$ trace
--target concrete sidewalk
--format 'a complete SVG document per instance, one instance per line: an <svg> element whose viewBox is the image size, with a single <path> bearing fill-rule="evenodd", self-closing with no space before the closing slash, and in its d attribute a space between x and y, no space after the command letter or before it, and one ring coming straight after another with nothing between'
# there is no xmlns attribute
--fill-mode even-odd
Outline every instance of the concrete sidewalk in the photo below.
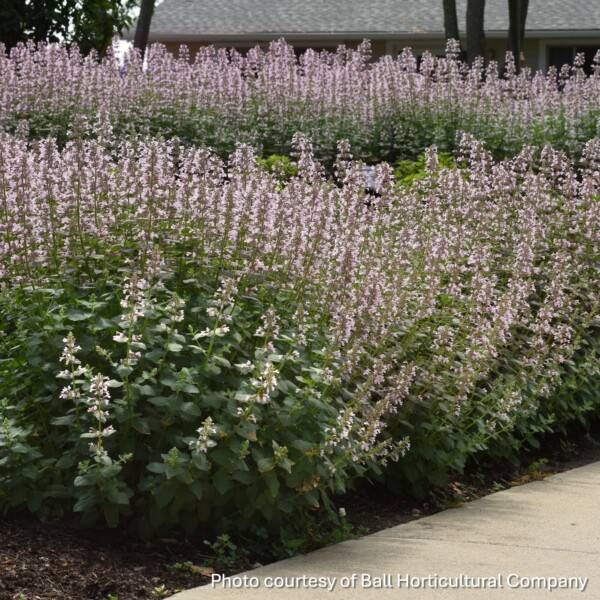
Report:
<svg viewBox="0 0 600 600"><path fill-rule="evenodd" d="M238 575L222 582L186 591L173 596L173 600L234 599L238 600L301 599L345 600L350 599L384 600L394 598L425 599L550 598L557 600L576 598L595 600L600 598L600 461L590 465L518 487L496 493L454 509L385 530L358 540L352 540Z"/></svg>

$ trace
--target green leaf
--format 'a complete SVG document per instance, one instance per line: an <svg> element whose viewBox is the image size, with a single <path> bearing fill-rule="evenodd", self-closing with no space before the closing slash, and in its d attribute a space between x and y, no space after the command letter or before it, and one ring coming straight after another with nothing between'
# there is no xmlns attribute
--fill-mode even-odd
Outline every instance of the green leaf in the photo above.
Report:
<svg viewBox="0 0 600 600"><path fill-rule="evenodd" d="M102 469L102 476L105 480L113 477L120 473L122 469L122 465L115 463L107 466Z"/></svg>
<svg viewBox="0 0 600 600"><path fill-rule="evenodd" d="M210 459L215 463L221 466L225 466L229 464L229 463L233 457L231 452L225 448L218 448L210 452Z"/></svg>
<svg viewBox="0 0 600 600"><path fill-rule="evenodd" d="M116 504L127 505L129 504L129 496L124 492L119 490L115 487L111 487L108 491L107 496L106 496L109 501Z"/></svg>
<svg viewBox="0 0 600 600"><path fill-rule="evenodd" d="M114 528L118 526L119 520L119 511L117 506L113 505L105 505L103 509L105 519L110 528Z"/></svg>
<svg viewBox="0 0 600 600"><path fill-rule="evenodd" d="M16 453L23 454L28 454L33 455L40 456L39 452L33 449L29 444L15 443L12 447L12 451Z"/></svg>
<svg viewBox="0 0 600 600"><path fill-rule="evenodd" d="M66 310L65 316L68 320L76 322L85 320L93 316L95 313L91 312L67 311Z"/></svg>
<svg viewBox="0 0 600 600"><path fill-rule="evenodd" d="M215 355L214 355L211 360L215 363L228 368L231 368L231 364L228 360L221 356Z"/></svg>
<svg viewBox="0 0 600 600"><path fill-rule="evenodd" d="M232 479L241 483L244 485L249 485L253 483L256 479L256 475L249 471L237 471L232 474Z"/></svg>
<svg viewBox="0 0 600 600"><path fill-rule="evenodd" d="M427 474L427 479L428 477L429 482L436 486L442 486L448 481L448 476L445 472L441 471L432 471Z"/></svg>
<svg viewBox="0 0 600 600"><path fill-rule="evenodd" d="M268 458L263 458L258 461L257 465L259 472L264 473L268 472L275 468L275 464L273 458L266 457Z"/></svg>
<svg viewBox="0 0 600 600"><path fill-rule="evenodd" d="M96 505L96 490L90 490L83 494L78 500L74 506L73 509L74 512L86 512L92 510Z"/></svg>
<svg viewBox="0 0 600 600"><path fill-rule="evenodd" d="M303 495L306 500L311 506L318 507L319 505L318 493L314 490L312 490L308 492Z"/></svg>
<svg viewBox="0 0 600 600"><path fill-rule="evenodd" d="M190 383L184 383L186 382L182 383L181 384L179 388L181 392L182 391L189 394L198 394L200 390L194 385Z"/></svg>
<svg viewBox="0 0 600 600"><path fill-rule="evenodd" d="M137 389L137 390L141 396L152 396L156 393L154 389L149 385L145 385L133 384L133 388Z"/></svg>
<svg viewBox="0 0 600 600"><path fill-rule="evenodd" d="M279 489L279 481L275 471L271 471L266 474L264 479L271 494L271 496L276 497L278 493Z"/></svg>
<svg viewBox="0 0 600 600"><path fill-rule="evenodd" d="M89 486L94 484L94 475L88 474L84 475L80 475L75 478L74 482L74 486L77 487L84 487Z"/></svg>
<svg viewBox="0 0 600 600"><path fill-rule="evenodd" d="M167 466L167 464L154 462L154 463L147 464L146 469L154 473L162 474L166 472Z"/></svg>
<svg viewBox="0 0 600 600"><path fill-rule="evenodd" d="M72 426L76 421L75 415L68 415L66 416L56 417L51 420L51 425L64 426Z"/></svg>
<svg viewBox="0 0 600 600"><path fill-rule="evenodd" d="M295 463L288 458L283 458L278 462L278 466L283 469L287 471L289 473L291 473L292 469L292 467Z"/></svg>
<svg viewBox="0 0 600 600"><path fill-rule="evenodd" d="M118 365L116 369L118 374L122 377L126 377L132 373L133 372L133 368L129 366L125 365Z"/></svg>
<svg viewBox="0 0 600 600"><path fill-rule="evenodd" d="M285 477L286 485L293 488L299 487L303 482L310 479L311 475L311 470L296 468L289 474Z"/></svg>
<svg viewBox="0 0 600 600"><path fill-rule="evenodd" d="M113 329L117 329L117 324L115 321L103 318L100 318L95 321L93 328L97 330Z"/></svg>
<svg viewBox="0 0 600 600"><path fill-rule="evenodd" d="M253 423L248 421L241 424L237 430L237 433L242 437L251 441L257 441L257 426Z"/></svg>
<svg viewBox="0 0 600 600"><path fill-rule="evenodd" d="M193 494L198 501L200 501L202 497L203 493L202 483L197 480L195 481L189 485L189 489Z"/></svg>
<svg viewBox="0 0 600 600"><path fill-rule="evenodd" d="M180 406L180 411L184 414L191 417L200 417L202 414L202 412L195 403L191 402L185 402Z"/></svg>
<svg viewBox="0 0 600 600"><path fill-rule="evenodd" d="M163 523L165 518L165 511L161 509L161 506L153 505L150 510L149 516L149 520L153 531L158 529Z"/></svg>
<svg viewBox="0 0 600 600"><path fill-rule="evenodd" d="M151 435L151 429L147 420L141 419L136 419L132 424L133 428L140 433L144 435Z"/></svg>
<svg viewBox="0 0 600 600"><path fill-rule="evenodd" d="M193 482L193 478L191 473L190 472L187 468L179 468L176 475L177 480L185 484L185 485L189 485Z"/></svg>
<svg viewBox="0 0 600 600"><path fill-rule="evenodd" d="M206 471L210 470L210 464L206 456L203 452L192 452L192 460L195 466L201 471Z"/></svg>
<svg viewBox="0 0 600 600"><path fill-rule="evenodd" d="M183 349L183 345L176 343L172 342L168 344L167 345L167 349L172 352L179 352Z"/></svg>
<svg viewBox="0 0 600 600"><path fill-rule="evenodd" d="M162 380L162 384L167 387L173 391L178 391L182 382L177 381L179 380L166 378Z"/></svg>
<svg viewBox="0 0 600 600"><path fill-rule="evenodd" d="M304 453L306 453L310 451L314 448L315 444L301 439L296 439L289 445L292 447Z"/></svg>
<svg viewBox="0 0 600 600"><path fill-rule="evenodd" d="M232 486L231 475L223 470L219 470L214 474L213 479L213 484L217 490L221 495L225 494Z"/></svg>
<svg viewBox="0 0 600 600"><path fill-rule="evenodd" d="M163 483L158 489L154 491L153 495L156 502L159 507L163 508L167 506L171 501L175 495L175 491L172 485L168 483Z"/></svg>
<svg viewBox="0 0 600 600"><path fill-rule="evenodd" d="M38 475L38 471L35 467L31 466L26 466L28 467L25 467L20 470L20 474L29 479L33 480L37 479Z"/></svg>
<svg viewBox="0 0 600 600"><path fill-rule="evenodd" d="M212 375L217 375L221 374L221 369L217 366L213 364L207 364L205 370L206 372Z"/></svg>
<svg viewBox="0 0 600 600"><path fill-rule="evenodd" d="M158 407L163 407L169 405L173 398L172 397L156 396L148 399L149 402L154 405Z"/></svg>

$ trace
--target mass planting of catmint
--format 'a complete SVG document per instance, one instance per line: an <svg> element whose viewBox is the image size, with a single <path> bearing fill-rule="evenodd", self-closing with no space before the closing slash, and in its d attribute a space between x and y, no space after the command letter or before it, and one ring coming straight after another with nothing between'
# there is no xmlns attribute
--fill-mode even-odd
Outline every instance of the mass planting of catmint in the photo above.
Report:
<svg viewBox="0 0 600 600"><path fill-rule="evenodd" d="M541 433L555 431L598 413L599 340L600 142L596 136L600 78L581 73L498 76L495 66L466 68L454 59L423 58L418 69L410 53L368 64L367 49L295 57L287 45L276 42L268 53L250 51L246 57L204 49L192 63L154 48L146 70L132 54L122 66L110 58L100 63L59 47L18 47L0 62L0 510L28 510L42 517L79 513L85 523L135 521L143 538L172 529L230 531L279 527L325 506L363 477L379 478L391 487L418 494L482 454L507 457ZM420 154L418 162L391 165L381 159ZM365 162L376 162L366 190ZM431 141L455 154L441 154Z"/></svg>
<svg viewBox="0 0 600 600"><path fill-rule="evenodd" d="M547 74L501 70L496 62L469 67L459 61L456 44L449 42L446 59L426 53L418 61L408 48L396 58L387 55L372 63L368 41L353 51L342 47L336 52L307 52L298 58L291 47L282 40L272 43L269 50L252 49L245 55L225 49L202 48L192 59L184 46L176 58L158 44L149 49L146 68L133 51L121 63L110 50L101 62L92 54L84 58L76 48L28 45L12 49L9 57L0 51L0 127L10 132L27 130L31 137L56 136L62 144L76 115L85 117L97 127L107 120L120 131L177 136L185 142L211 146L225 160L239 142L248 143L264 154L289 154L294 134L301 131L313 140L315 155L329 165L336 158L338 140L348 139L357 155L370 162L415 158L426 147L434 144L444 151L457 149L457 132L468 132L485 142L496 158L516 155L525 143L542 147L548 143L578 159L587 141L597 135L600 115L600 73L597 59L592 77L586 76L580 59L558 72L551 68Z"/></svg>

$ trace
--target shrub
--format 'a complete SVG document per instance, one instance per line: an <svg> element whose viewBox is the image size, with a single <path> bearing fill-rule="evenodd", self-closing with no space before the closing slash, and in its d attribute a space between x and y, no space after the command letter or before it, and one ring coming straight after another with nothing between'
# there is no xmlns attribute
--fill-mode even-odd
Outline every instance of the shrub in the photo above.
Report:
<svg viewBox="0 0 600 600"><path fill-rule="evenodd" d="M350 161L348 144L341 144L335 179L326 178L305 137L296 136L293 167L298 172L285 182L259 166L249 146L240 145L227 166L207 149L184 147L175 140L113 137L105 131L101 140L71 139L61 151L52 139L33 144L5 135L0 146L0 253L4 360L0 367L3 430L0 439L2 507L28 506L33 512L78 510L90 521L102 516L113 526L123 514L137 517L143 535L176 524L189 529L206 522L222 530L256 523L277 524L348 486L359 476L375 476L383 464L387 482L419 492L481 452L507 453L536 434L598 412L598 400L592 392L598 377L598 245L600 144L588 143L579 169L561 152L526 148L515 158L497 163L479 141L463 136L459 168L442 168L434 148L425 153L425 174L408 187L395 182L389 164L374 167L375 195L365 195L363 163Z"/></svg>
<svg viewBox="0 0 600 600"><path fill-rule="evenodd" d="M285 294L250 278L225 278L218 287L205 274L199 279L193 277L193 264L186 264L187 278L176 286L176 275L159 273L153 282L140 278L133 270L120 291L116 282L95 281L92 295L85 289L23 291L4 305L4 325L16 347L2 372L4 383L17 382L17 388L3 388L2 415L5 427L0 439L2 468L0 504L6 507L25 505L40 517L72 510L83 514L84 523L93 524L102 516L110 526L116 526L121 516L135 515L143 537L177 524L190 533L197 527L240 530L264 522L272 529L327 500L327 492L344 493L346 485L385 456L401 452L405 444L378 443L352 426L350 412L356 419L365 410L342 391L334 376L339 369L337 354L311 321L302 317L301 304L293 315L287 313L293 305ZM29 307L25 313L14 311L21 306Z"/></svg>

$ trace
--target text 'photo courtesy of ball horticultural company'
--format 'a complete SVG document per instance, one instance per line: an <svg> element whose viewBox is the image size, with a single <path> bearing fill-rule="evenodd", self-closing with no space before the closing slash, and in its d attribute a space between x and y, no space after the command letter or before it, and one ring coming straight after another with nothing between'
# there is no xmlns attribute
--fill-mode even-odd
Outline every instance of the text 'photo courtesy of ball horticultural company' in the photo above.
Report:
<svg viewBox="0 0 600 600"><path fill-rule="evenodd" d="M376 575L368 573L355 573L347 576L311 576L307 575L291 576L269 576L262 578L247 575L229 576L213 574L211 584L212 588L229 589L257 588L276 589L320 589L332 592L337 589L509 589L546 590L573 590L585 592L589 582L589 577L569 576L552 576L524 575L513 573L478 576L465 574L449 575L432 574L425 576L416 576L406 573L384 573Z"/></svg>

